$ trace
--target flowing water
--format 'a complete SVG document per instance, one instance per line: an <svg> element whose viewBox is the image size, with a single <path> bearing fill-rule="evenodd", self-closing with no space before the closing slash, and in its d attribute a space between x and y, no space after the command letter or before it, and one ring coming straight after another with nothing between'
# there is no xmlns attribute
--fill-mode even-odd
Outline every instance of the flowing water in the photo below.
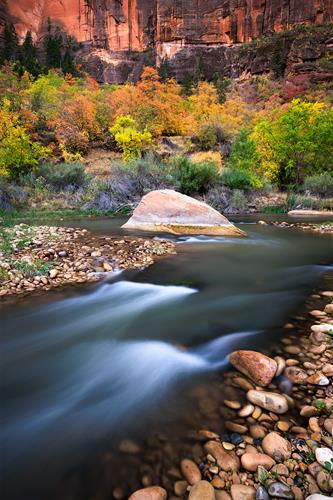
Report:
<svg viewBox="0 0 333 500"><path fill-rule="evenodd" d="M1 413L1 469L2 479L1 498L5 500L47 500L55 496L56 486L72 469L79 466L101 446L110 446L128 433L138 432L141 436L153 426L167 422L168 428L175 428L189 410L191 402L187 398L188 389L212 373L227 367L227 354L235 348L267 346L274 342L288 316L295 313L317 281L333 262L333 239L328 236L253 224L248 217L241 225L250 237L244 238L175 237L178 255L162 259L146 270L112 275L95 285L66 288L60 292L41 294L1 307L1 357L0 361ZM67 225L82 226L103 234L120 234L119 219L67 221Z"/></svg>

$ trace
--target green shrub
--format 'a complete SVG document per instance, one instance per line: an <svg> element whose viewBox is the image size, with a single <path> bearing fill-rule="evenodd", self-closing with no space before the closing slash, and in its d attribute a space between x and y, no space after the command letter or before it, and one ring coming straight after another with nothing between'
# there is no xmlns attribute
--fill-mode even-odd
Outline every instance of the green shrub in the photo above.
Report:
<svg viewBox="0 0 333 500"><path fill-rule="evenodd" d="M243 211L247 209L248 207L248 202L243 191L236 189L234 191L229 205L233 210L238 211Z"/></svg>
<svg viewBox="0 0 333 500"><path fill-rule="evenodd" d="M213 185L218 181L218 170L216 165L213 161L208 161L195 163L191 162L187 157L181 157L176 159L174 164L175 172L175 177L182 193L189 195L197 193L203 194Z"/></svg>
<svg viewBox="0 0 333 500"><path fill-rule="evenodd" d="M333 196L333 176L328 172L326 172L321 174L312 176L305 178L303 185L301 190L305 192L307 191L312 194L320 196L325 197Z"/></svg>
<svg viewBox="0 0 333 500"><path fill-rule="evenodd" d="M250 173L244 170L228 168L224 169L221 175L221 180L223 184L231 189L238 189L247 190L252 189L253 179Z"/></svg>
<svg viewBox="0 0 333 500"><path fill-rule="evenodd" d="M204 125L200 130L197 135L197 142L198 142L201 149L205 151L208 151L212 149L216 146L218 140L217 133L217 132L214 126L210 125Z"/></svg>
<svg viewBox="0 0 333 500"><path fill-rule="evenodd" d="M88 177L85 172L83 165L79 162L74 163L45 163L40 166L38 171L38 175L45 180L48 186L49 186L56 191L69 190L76 190L87 185Z"/></svg>
<svg viewBox="0 0 333 500"><path fill-rule="evenodd" d="M255 143L250 138L249 133L246 129L240 131L239 135L232 144L230 154L227 165L234 174L230 177L235 178L237 184L237 176L236 171L241 172L239 175L239 180L243 177L245 182L246 176L250 182L250 187L258 188L263 186L264 182L255 175L256 167L259 161ZM242 185L242 181L240 180L240 186L235 185L234 188L246 189L246 187ZM228 173L227 178L228 180Z"/></svg>

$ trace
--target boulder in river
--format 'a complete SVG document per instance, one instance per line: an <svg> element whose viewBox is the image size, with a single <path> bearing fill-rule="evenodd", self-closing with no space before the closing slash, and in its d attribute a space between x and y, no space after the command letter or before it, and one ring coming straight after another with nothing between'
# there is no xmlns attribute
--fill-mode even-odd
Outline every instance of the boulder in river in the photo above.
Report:
<svg viewBox="0 0 333 500"><path fill-rule="evenodd" d="M259 352L248 350L238 350L240 351L235 351L230 354L229 359L230 363L239 371L247 376L260 386L267 386L271 382L277 371L277 362L273 359Z"/></svg>
<svg viewBox="0 0 333 500"><path fill-rule="evenodd" d="M169 189L153 191L144 196L134 211L133 215L122 227L128 229L133 229L145 231L164 232L175 234L195 234L237 236L245 236L244 232L229 222L230 221L213 208L203 202Z"/></svg>

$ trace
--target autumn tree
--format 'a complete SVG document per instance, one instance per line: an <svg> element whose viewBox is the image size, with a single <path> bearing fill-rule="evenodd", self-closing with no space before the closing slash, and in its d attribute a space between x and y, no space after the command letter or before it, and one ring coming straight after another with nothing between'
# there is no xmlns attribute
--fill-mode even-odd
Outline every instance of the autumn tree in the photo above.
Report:
<svg viewBox="0 0 333 500"><path fill-rule="evenodd" d="M50 153L50 149L42 146L39 142L33 141L25 128L20 124L19 115L10 110L10 102L5 99L0 109L0 174L15 179L26 174L32 169L38 165L39 161L42 157L47 157Z"/></svg>

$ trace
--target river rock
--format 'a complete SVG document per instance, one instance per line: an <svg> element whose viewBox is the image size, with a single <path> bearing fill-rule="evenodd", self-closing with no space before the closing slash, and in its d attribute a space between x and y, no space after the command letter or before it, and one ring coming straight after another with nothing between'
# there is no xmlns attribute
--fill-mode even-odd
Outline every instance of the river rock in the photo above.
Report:
<svg viewBox="0 0 333 500"><path fill-rule="evenodd" d="M189 484L192 485L196 484L197 482L201 480L201 473L197 465L191 460L187 459L183 459L180 464L181 471L183 475Z"/></svg>
<svg viewBox="0 0 333 500"><path fill-rule="evenodd" d="M155 486L151 487L145 488L138 490L131 495L128 500L167 500L167 493L165 489L158 486Z"/></svg>
<svg viewBox="0 0 333 500"><path fill-rule="evenodd" d="M216 490L215 491L215 500L231 500L231 496L226 491Z"/></svg>
<svg viewBox="0 0 333 500"><path fill-rule="evenodd" d="M323 466L325 466L325 463L332 463L333 465L333 451L332 451L328 448L316 448L315 452L316 458L317 461Z"/></svg>
<svg viewBox="0 0 333 500"><path fill-rule="evenodd" d="M331 304L327 304L325 307L324 312L328 314L333 314L333 303L329 303Z"/></svg>
<svg viewBox="0 0 333 500"><path fill-rule="evenodd" d="M256 500L270 500L270 498L266 490L263 486L259 486L256 492Z"/></svg>
<svg viewBox="0 0 333 500"><path fill-rule="evenodd" d="M287 367L284 372L284 373L288 379L290 379L293 383L298 384L304 384L308 377L308 374L302 369L296 366L290 366L292 367Z"/></svg>
<svg viewBox="0 0 333 500"><path fill-rule="evenodd" d="M321 323L323 324L313 325L311 326L311 330L314 332L318 332L327 333L332 330L333 330L333 325L325 323Z"/></svg>
<svg viewBox="0 0 333 500"><path fill-rule="evenodd" d="M250 402L263 408L274 413L281 414L285 414L288 410L288 403L286 398L282 395L271 392L263 391L251 390L247 392L247 398Z"/></svg>
<svg viewBox="0 0 333 500"><path fill-rule="evenodd" d="M328 496L316 493L311 495L307 497L306 496L306 500L327 500L332 498Z"/></svg>
<svg viewBox="0 0 333 500"><path fill-rule="evenodd" d="M274 359L276 361L277 365L277 370L275 375L277 378L280 374L281 375L285 368L286 364L286 363L285 359L280 356L275 356Z"/></svg>
<svg viewBox="0 0 333 500"><path fill-rule="evenodd" d="M328 377L332 377L333 375L333 364L325 364L322 369L323 374Z"/></svg>
<svg viewBox="0 0 333 500"><path fill-rule="evenodd" d="M291 445L286 439L281 436L276 432L271 432L262 440L262 447L265 453L276 460L280 462L288 459L291 457L292 449Z"/></svg>
<svg viewBox="0 0 333 500"><path fill-rule="evenodd" d="M325 430L331 434L333 437L333 418L326 418L324 422L324 426Z"/></svg>
<svg viewBox="0 0 333 500"><path fill-rule="evenodd" d="M202 480L198 482L191 488L189 495L189 500L215 500L215 494L213 486L207 481Z"/></svg>
<svg viewBox="0 0 333 500"><path fill-rule="evenodd" d="M245 236L245 233L232 224L222 215L214 209L206 204L193 198L172 190L165 189L153 191L144 196L134 211L132 217L121 227L129 229L158 232L165 232L175 234L197 234L218 235Z"/></svg>
<svg viewBox="0 0 333 500"><path fill-rule="evenodd" d="M319 487L323 492L327 492L328 493L332 491L333 487L333 478L330 473L326 470L321 470L318 474L316 478L317 483ZM332 462L332 466L333 468L333 464Z"/></svg>
<svg viewBox="0 0 333 500"><path fill-rule="evenodd" d="M263 386L267 386L275 376L277 369L277 362L273 359L257 351L245 350L239 350L230 354L229 359L230 363L239 371L254 381L258 385Z"/></svg>
<svg viewBox="0 0 333 500"><path fill-rule="evenodd" d="M274 482L269 486L268 491L269 495L275 498L289 499L293 499L295 497L294 496L290 488L286 484L279 482Z"/></svg>
<svg viewBox="0 0 333 500"><path fill-rule="evenodd" d="M318 372L314 374L309 376L307 379L307 383L311 385L314 385L325 386L329 385L329 380L326 376L321 373Z"/></svg>
<svg viewBox="0 0 333 500"><path fill-rule="evenodd" d="M205 444L204 448L206 453L211 455L215 458L217 463L221 469L227 472L229 471L233 472L237 472L240 467L240 461L238 457L234 451L227 451L223 448L222 444L216 441L210 441Z"/></svg>
<svg viewBox="0 0 333 500"><path fill-rule="evenodd" d="M241 456L241 463L244 469L248 471L253 472L257 471L258 466L260 465L264 467L268 470L272 468L275 464L275 461L269 456L265 454L261 453L246 453Z"/></svg>
<svg viewBox="0 0 333 500"><path fill-rule="evenodd" d="M238 484L233 484L231 487L231 494L232 500L255 500L256 496L256 492L255 487Z"/></svg>

